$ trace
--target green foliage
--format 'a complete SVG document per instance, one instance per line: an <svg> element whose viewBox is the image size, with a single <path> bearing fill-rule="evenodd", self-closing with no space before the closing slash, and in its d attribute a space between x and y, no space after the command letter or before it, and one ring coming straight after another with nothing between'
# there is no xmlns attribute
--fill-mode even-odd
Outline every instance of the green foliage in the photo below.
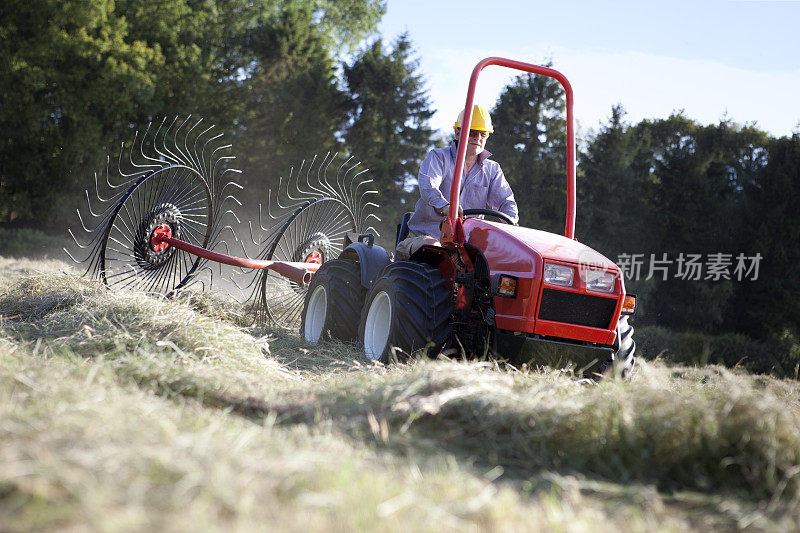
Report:
<svg viewBox="0 0 800 533"><path fill-rule="evenodd" d="M0 88L2 99L0 151L0 222L53 227L72 209L81 189L92 184L93 170L103 167L103 155L115 152L122 140L130 140L132 130L159 116L196 114L229 130L238 120L238 133L247 140L248 119L253 121L251 136L311 130L304 146L315 144L315 149L332 146L333 133L343 121L343 99L336 86L332 60L343 50L349 50L374 28L386 7L382 0L294 0L253 3L243 0L172 0L168 2L47 0L8 1L0 12ZM255 160L252 165L265 166L267 162ZM277 142L262 148L273 150ZM278 161L284 154L276 148ZM310 120L317 109L317 122ZM290 150L285 159L297 153Z"/></svg>
<svg viewBox="0 0 800 533"><path fill-rule="evenodd" d="M345 140L352 153L362 161L370 170L380 196L379 202L390 211L389 220L399 219L398 214L410 209L411 205L401 206L397 199L403 196L404 186L415 179L421 162L433 143L431 130L428 123L432 114L422 76L417 73L418 61L413 58L413 49L407 34L402 34L396 39L391 50L385 52L382 40L378 38L370 45L349 65L343 66L345 80L352 100ZM411 199L417 199L416 192Z"/></svg>
<svg viewBox="0 0 800 533"><path fill-rule="evenodd" d="M726 119L705 127L679 113L665 119L644 120L634 126L625 122L622 106L613 107L609 121L589 138L578 169L578 202L576 232L580 239L615 261L620 254L641 254L645 261L639 279L626 282L628 292L639 295L638 323L707 333L740 332L761 340L785 330L797 333L800 327L800 255L794 243L800 241L800 215L794 204L800 192L800 138L773 139L753 126L740 126ZM564 107L563 91L555 80L539 76L521 75L505 88L492 112L496 130L490 141L496 160L500 162L515 191L524 225L559 233L563 232L566 181ZM703 262L718 253L731 254L730 280L705 279L695 280L677 279L678 258L698 253ZM737 256L762 257L758 280L737 280L734 271ZM651 259L663 259L672 261L666 281L657 271L651 278Z"/></svg>
<svg viewBox="0 0 800 533"><path fill-rule="evenodd" d="M287 177L290 167L316 155L324 156L326 152L339 149L335 134L343 125L348 102L347 96L338 88L332 57L326 48L322 28L315 24L313 12L307 8L300 7L287 9L273 16L260 21L257 26L249 30L244 40L245 46L253 58L249 77L245 82L248 96L245 111L240 121L241 131L237 131L237 147L244 156L243 160L245 184L261 190L276 186L278 176Z"/></svg>
<svg viewBox="0 0 800 533"><path fill-rule="evenodd" d="M743 184L745 196L741 212L743 229L742 236L750 252L762 254L763 258L758 280L745 286L736 296L730 318L737 328L752 334L762 334L765 330L779 335L786 327L795 334L800 334L800 225L800 211L797 206L797 201L800 196L800 135L796 134L791 137L772 139L767 143L750 147L751 158L756 161L756 168L751 174L751 178Z"/></svg>
<svg viewBox="0 0 800 533"><path fill-rule="evenodd" d="M775 337L764 340L754 340L742 334L731 333L715 334L696 332L679 332L660 326L647 326L636 329L637 353L650 360L657 358L674 364L703 366L711 364L722 365L730 368L739 367L755 373L764 373L787 377L796 377L797 366L800 361L798 354L800 350L800 343L789 335L779 338Z"/></svg>
<svg viewBox="0 0 800 533"><path fill-rule="evenodd" d="M657 228L641 223L648 219L653 201L650 195L652 181L648 164L644 169L638 160L649 147L649 143L640 136L629 133L630 125L623 121L625 112L621 105L612 107L610 119L593 138L580 162L581 174L578 179L578 204L576 226L579 230L582 241L611 257L634 250L639 251L650 251Z"/></svg>
<svg viewBox="0 0 800 533"><path fill-rule="evenodd" d="M71 242L66 235L53 236L39 230L27 228L13 229L0 228L0 255L19 257L25 256L29 257L60 256L65 252L61 249Z"/></svg>

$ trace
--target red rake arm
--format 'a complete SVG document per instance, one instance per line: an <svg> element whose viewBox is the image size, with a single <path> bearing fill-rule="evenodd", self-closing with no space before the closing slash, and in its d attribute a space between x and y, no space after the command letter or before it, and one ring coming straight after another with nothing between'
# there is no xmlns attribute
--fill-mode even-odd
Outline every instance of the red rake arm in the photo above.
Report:
<svg viewBox="0 0 800 533"><path fill-rule="evenodd" d="M152 234L150 242L152 247L164 243L197 256L213 261L233 266L257 269L269 269L292 281L304 284L310 282L313 274L321 265L316 263L286 262L263 260L257 260L232 256L216 252L197 246L176 238L169 236L167 232L156 232Z"/></svg>

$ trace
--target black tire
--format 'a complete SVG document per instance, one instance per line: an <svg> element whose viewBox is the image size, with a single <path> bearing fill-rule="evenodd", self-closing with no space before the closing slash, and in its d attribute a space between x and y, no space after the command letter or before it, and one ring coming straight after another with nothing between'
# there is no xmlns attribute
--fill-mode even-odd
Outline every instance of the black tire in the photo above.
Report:
<svg viewBox="0 0 800 533"><path fill-rule="evenodd" d="M314 275L306 293L302 315L300 334L309 342L316 342L321 338L330 338L348 342L356 341L361 313L366 291L361 284L360 265L354 261L338 259L325 262ZM325 301L323 306L319 300L312 302L312 297L318 288L325 292Z"/></svg>
<svg viewBox="0 0 800 533"><path fill-rule="evenodd" d="M601 376L608 377L612 377L631 378L635 363L635 359L634 355L636 347L633 337L634 327L628 323L628 315L622 315L618 321L617 330L617 336L614 344L615 352L610 359L601 365L598 372Z"/></svg>
<svg viewBox="0 0 800 533"><path fill-rule="evenodd" d="M373 284L367 295L361 315L359 330L359 342L364 348L368 358L386 363L406 359L415 351L428 347L427 354L434 357L451 340L453 325L452 321L453 305L449 285L438 270L425 264L409 261L398 261L387 266Z"/></svg>

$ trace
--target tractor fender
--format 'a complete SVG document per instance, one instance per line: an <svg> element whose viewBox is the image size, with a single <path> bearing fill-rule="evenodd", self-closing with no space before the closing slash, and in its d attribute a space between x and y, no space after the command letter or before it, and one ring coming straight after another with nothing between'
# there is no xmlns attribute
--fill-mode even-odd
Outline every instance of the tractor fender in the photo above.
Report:
<svg viewBox="0 0 800 533"><path fill-rule="evenodd" d="M361 283L364 288L369 289L380 272L386 266L391 262L389 255L385 249L379 246L370 243L360 242L353 242L346 247L339 256L340 259L348 259L360 262Z"/></svg>

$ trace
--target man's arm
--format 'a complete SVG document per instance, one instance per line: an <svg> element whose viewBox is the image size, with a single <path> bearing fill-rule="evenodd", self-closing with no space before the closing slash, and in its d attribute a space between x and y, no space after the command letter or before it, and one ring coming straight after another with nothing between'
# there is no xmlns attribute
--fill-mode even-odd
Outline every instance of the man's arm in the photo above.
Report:
<svg viewBox="0 0 800 533"><path fill-rule="evenodd" d="M502 169L497 164L497 170L490 179L489 191L487 201L489 208L500 211L507 215L517 223L519 219L518 212L518 207L512 190L503 173Z"/></svg>
<svg viewBox="0 0 800 533"><path fill-rule="evenodd" d="M436 210L440 210L449 204L448 200L444 197L439 188L444 178L444 162L442 158L438 157L435 151L431 151L422 162L418 176L418 183L420 195L423 200Z"/></svg>

